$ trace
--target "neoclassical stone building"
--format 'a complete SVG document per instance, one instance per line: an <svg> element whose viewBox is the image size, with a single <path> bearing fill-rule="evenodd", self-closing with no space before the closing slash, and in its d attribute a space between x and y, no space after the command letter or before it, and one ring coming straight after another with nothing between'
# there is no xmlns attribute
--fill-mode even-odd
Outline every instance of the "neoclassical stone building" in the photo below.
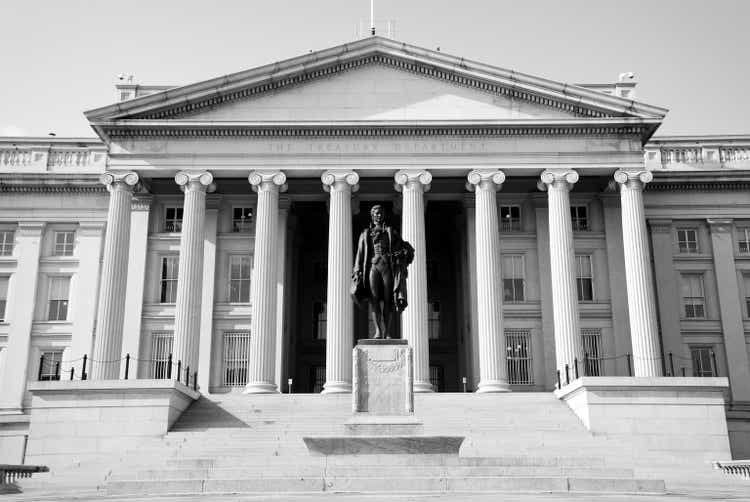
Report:
<svg viewBox="0 0 750 502"><path fill-rule="evenodd" d="M634 83L572 86L376 37L182 87L118 86L119 102L85 113L98 138L0 138L0 399L0 446L18 444L29 408L28 382L83 377L94 380L166 377L170 360L203 392L351 392L351 349L356 339L369 336L368 312L355 308L349 296L354 238L368 223L370 206L381 202L417 253L408 278L409 306L398 328L414 349L415 391L549 391L577 374L623 376L720 376L729 378L728 423L733 445L750 454L750 136L653 137L668 110L634 100Z"/></svg>

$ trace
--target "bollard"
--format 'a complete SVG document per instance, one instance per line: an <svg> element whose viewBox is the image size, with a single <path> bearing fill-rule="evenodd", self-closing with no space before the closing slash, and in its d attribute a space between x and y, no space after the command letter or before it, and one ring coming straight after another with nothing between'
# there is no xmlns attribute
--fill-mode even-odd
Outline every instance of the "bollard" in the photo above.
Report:
<svg viewBox="0 0 750 502"><path fill-rule="evenodd" d="M190 369L188 365L185 370L185 379L186 377L185 384L188 388L189 387L190 371Z"/></svg>
<svg viewBox="0 0 750 502"><path fill-rule="evenodd" d="M81 380L86 380L87 378L86 368L87 362L87 356L88 355L84 354L82 360L82 367Z"/></svg>
<svg viewBox="0 0 750 502"><path fill-rule="evenodd" d="M467 391L467 377L463 376L465 377L462 377L463 392L466 393Z"/></svg>
<svg viewBox="0 0 750 502"><path fill-rule="evenodd" d="M576 381L579 377L579 374L578 361L577 357L575 358L574 359L574 369L575 377Z"/></svg>
<svg viewBox="0 0 750 502"><path fill-rule="evenodd" d="M42 380L44 364L44 355L41 355L40 360L38 374L38 380L40 381Z"/></svg>
<svg viewBox="0 0 750 502"><path fill-rule="evenodd" d="M561 389L561 376L559 368L557 371L557 383L558 389Z"/></svg>
<svg viewBox="0 0 750 502"><path fill-rule="evenodd" d="M631 359L631 355L629 352L626 356L628 371L628 375L632 377L632 370Z"/></svg>
<svg viewBox="0 0 750 502"><path fill-rule="evenodd" d="M684 367L682 367L682 376L685 377L686 375L686 368Z"/></svg>
<svg viewBox="0 0 750 502"><path fill-rule="evenodd" d="M128 379L129 371L130 355L128 354L126 354L125 360L125 364L124 379L126 380Z"/></svg>
<svg viewBox="0 0 750 502"><path fill-rule="evenodd" d="M194 372L193 381L193 388L196 392L197 390L197 372Z"/></svg>
<svg viewBox="0 0 750 502"><path fill-rule="evenodd" d="M669 356L670 372L671 376L676 376L674 371L673 354L672 352L669 352Z"/></svg>
<svg viewBox="0 0 750 502"><path fill-rule="evenodd" d="M74 367L71 367L70 372L70 379L71 381L74 380Z"/></svg>
<svg viewBox="0 0 750 502"><path fill-rule="evenodd" d="M570 382L569 365L567 364L566 363L565 368L566 384L567 386Z"/></svg>
<svg viewBox="0 0 750 502"><path fill-rule="evenodd" d="M177 365L176 380L179 382L181 378L181 360L178 360Z"/></svg>
<svg viewBox="0 0 750 502"><path fill-rule="evenodd" d="M167 379L171 379L173 361L172 357L172 353L171 352L168 356L167 363L167 372L166 377Z"/></svg>

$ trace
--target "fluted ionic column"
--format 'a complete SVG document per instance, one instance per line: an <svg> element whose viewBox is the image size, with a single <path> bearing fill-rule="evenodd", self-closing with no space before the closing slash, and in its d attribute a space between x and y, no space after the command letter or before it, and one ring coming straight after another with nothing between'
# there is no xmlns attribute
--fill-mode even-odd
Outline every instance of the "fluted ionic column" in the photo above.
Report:
<svg viewBox="0 0 750 502"><path fill-rule="evenodd" d="M328 255L326 350L326 380L322 394L347 393L352 391L352 357L354 317L353 302L349 293L353 260L352 221L351 195L358 187L359 176L356 172L344 170L325 171L321 177L324 190L330 192L329 217Z"/></svg>
<svg viewBox="0 0 750 502"><path fill-rule="evenodd" d="M497 392L504 392L509 390L507 374L507 359L504 341L501 276L501 260L499 234L498 212L496 193L505 179L504 172L497 170L473 170L468 175L467 188L475 193L476 272L478 320L479 369L480 379L477 389L478 393Z"/></svg>
<svg viewBox="0 0 750 502"><path fill-rule="evenodd" d="M542 172L540 188L548 191L548 207L551 274L555 347L557 368L560 372L562 382L566 382L565 367L568 364L570 380L574 379L576 359L583 365L582 348L579 326L578 300L576 282L576 266L569 195L569 191L579 178L576 171L568 169L550 169Z"/></svg>
<svg viewBox="0 0 750 502"><path fill-rule="evenodd" d="M125 300L128 269L131 210L131 204L134 188L140 179L135 172L119 173L106 172L100 177L100 181L106 186L110 194L106 233L104 247L96 328L96 335L90 377L97 380L118 379L122 346Z"/></svg>
<svg viewBox="0 0 750 502"><path fill-rule="evenodd" d="M643 198L643 186L654 178L649 171L629 171L617 170L614 175L614 179L620 186L623 240L629 317L633 358L634 376L662 376L662 370L651 266L650 261L648 236L645 218Z"/></svg>
<svg viewBox="0 0 750 502"><path fill-rule="evenodd" d="M286 189L286 175L279 171L252 171L248 178L253 190L258 194L256 213L254 254L251 281L251 336L248 381L245 393L274 393L279 391L275 382L276 307L277 297L277 261L280 252L277 247L279 193Z"/></svg>
<svg viewBox="0 0 750 502"><path fill-rule="evenodd" d="M203 267L203 257L205 233L206 193L214 189L212 173L205 171L192 172L182 171L175 174L175 181L184 193L183 217L181 231L178 276L175 311L175 323L173 349L173 360L181 362L182 375L178 378L184 382L186 372L189 368L191 382L198 368L199 354Z"/></svg>
<svg viewBox="0 0 750 502"><path fill-rule="evenodd" d="M415 392L430 392L434 390L430 381L429 362L428 318L427 309L428 305L426 267L426 249L424 203L424 192L429 191L432 175L427 170L401 170L394 175L396 191L402 191L402 237L415 248L414 262L408 267L407 284L408 305L401 315L402 337L407 340L413 349L414 381L413 387Z"/></svg>

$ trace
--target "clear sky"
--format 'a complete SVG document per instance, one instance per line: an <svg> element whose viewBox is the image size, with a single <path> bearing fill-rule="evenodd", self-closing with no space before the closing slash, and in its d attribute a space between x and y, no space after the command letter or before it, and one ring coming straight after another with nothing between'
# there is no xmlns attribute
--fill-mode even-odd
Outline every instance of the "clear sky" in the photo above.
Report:
<svg viewBox="0 0 750 502"><path fill-rule="evenodd" d="M0 0L0 135L45 135L52 130L59 136L94 136L81 112L114 102L116 74L134 74L137 82L151 84L186 84L288 58L356 39L358 21L369 21L369 0L96 0ZM621 71L636 73L638 100L671 109L658 134L750 134L750 0L375 0L375 19L394 20L398 40L514 70L572 83L614 82Z"/></svg>

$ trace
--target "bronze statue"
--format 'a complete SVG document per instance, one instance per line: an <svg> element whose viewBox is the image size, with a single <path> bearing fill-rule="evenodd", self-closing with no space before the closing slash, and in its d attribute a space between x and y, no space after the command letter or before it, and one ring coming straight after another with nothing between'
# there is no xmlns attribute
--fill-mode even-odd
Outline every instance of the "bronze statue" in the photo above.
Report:
<svg viewBox="0 0 750 502"><path fill-rule="evenodd" d="M391 326L392 314L402 312L407 306L407 294L406 287L407 267L414 259L414 249L409 242L403 240L394 228L386 224L384 207L375 204L370 211L371 224L360 233L354 264L351 293L356 303L361 306L371 305L374 324L376 329L373 339L394 338Z"/></svg>

